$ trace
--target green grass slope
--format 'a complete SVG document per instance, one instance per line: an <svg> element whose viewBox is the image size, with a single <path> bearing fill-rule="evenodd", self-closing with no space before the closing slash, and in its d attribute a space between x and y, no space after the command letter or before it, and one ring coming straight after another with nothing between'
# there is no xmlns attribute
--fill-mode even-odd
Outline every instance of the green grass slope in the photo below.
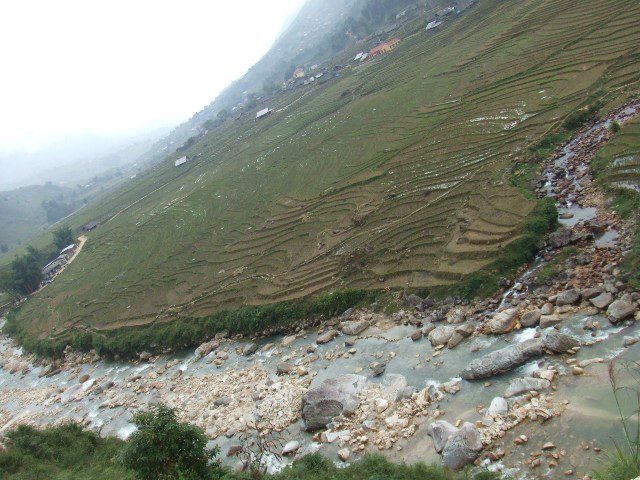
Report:
<svg viewBox="0 0 640 480"><path fill-rule="evenodd" d="M76 226L93 217L106 221L92 234L75 263L21 309L15 320L24 338L61 340L81 330L105 332L118 328L174 322L183 318L205 318L221 310L293 300L342 289L426 288L455 284L498 260L506 247L519 238L536 205L509 181L513 164L525 156L527 149L574 111L599 97L612 104L637 87L640 69L640 4L634 0L586 0L579 5L567 0L525 0L518 2L485 0L438 31L425 32L423 28L404 38L399 49L375 61L342 71L342 76L324 84L287 92L268 101L275 113L260 122L247 115L207 134L186 152L195 159L179 170L169 160L131 182L73 221Z"/></svg>

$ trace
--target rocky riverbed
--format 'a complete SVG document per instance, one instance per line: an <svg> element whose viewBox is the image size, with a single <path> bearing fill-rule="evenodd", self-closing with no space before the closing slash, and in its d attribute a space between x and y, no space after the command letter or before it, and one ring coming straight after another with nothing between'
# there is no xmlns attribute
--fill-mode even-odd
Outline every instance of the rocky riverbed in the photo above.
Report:
<svg viewBox="0 0 640 480"><path fill-rule="evenodd" d="M583 476L596 465L600 451L622 436L609 379L610 363L640 360L639 293L628 289L619 265L630 244L631 227L606 208L606 199L591 181L588 168L590 160L611 135L607 127L614 118L622 124L637 114L640 105L633 102L583 130L547 164L537 192L555 197L563 222L535 263L500 295L474 304L451 298L438 302L411 295L403 297L404 310L388 316L373 308L352 309L314 329L299 328L289 336L245 341L220 335L191 352L178 356L153 357L143 352L136 364L110 363L88 354L67 351L64 360L46 364L24 353L6 338L0 338L0 435L18 424L49 425L72 420L103 433L126 437L134 430L130 422L133 413L159 401L175 407L180 417L204 428L212 443L221 446L224 459L232 464L246 434L265 433L281 438L285 461L318 450L345 463L369 451L381 451L395 460L438 462L457 468L473 463L520 476L556 478ZM578 251L561 265L565 271L552 280L537 282L537 272L570 246Z"/></svg>

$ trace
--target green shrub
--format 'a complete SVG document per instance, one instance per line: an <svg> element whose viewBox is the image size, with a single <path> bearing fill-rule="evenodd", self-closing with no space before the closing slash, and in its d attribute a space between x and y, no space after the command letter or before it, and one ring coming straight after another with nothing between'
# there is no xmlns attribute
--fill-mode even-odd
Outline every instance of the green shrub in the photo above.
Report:
<svg viewBox="0 0 640 480"><path fill-rule="evenodd" d="M136 472L137 479L146 480L199 480L219 478L221 474L215 475L216 469L208 466L218 453L218 449L210 450L206 448L207 438L203 431L199 428L190 424L179 422L174 410L163 405L158 405L150 411L137 413L132 420L138 428L131 436L120 453L120 460L125 467Z"/></svg>

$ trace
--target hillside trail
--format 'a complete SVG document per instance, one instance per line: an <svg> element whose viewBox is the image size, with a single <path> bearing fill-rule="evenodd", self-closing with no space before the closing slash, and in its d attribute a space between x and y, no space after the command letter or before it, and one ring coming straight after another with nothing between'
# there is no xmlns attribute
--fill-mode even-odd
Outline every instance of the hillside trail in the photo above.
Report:
<svg viewBox="0 0 640 480"><path fill-rule="evenodd" d="M596 308L586 292L591 289L629 303L637 312L640 293L626 296L615 271L630 241L630 227L606 208L603 196L588 174L589 161L610 138L609 125L614 119L623 124L638 115L640 102L632 102L582 130L546 163L538 193L555 198L566 234L556 235L560 247L547 246L524 273L499 296L469 304L450 299L437 305L414 296L405 297L405 309L389 316L366 308L348 311L318 327L301 325L290 335L249 341L220 335L194 350L175 355L152 356L143 352L135 363L112 362L68 349L62 362L40 361L0 335L0 435L22 423L45 426L73 420L102 434L125 438L135 430L130 420L135 412L160 401L175 408L180 418L204 428L212 444L221 446L223 461L233 464L238 460L225 455L240 445L239 434L250 430L253 421L266 421L302 454L318 450L333 459L339 449L348 449L352 459L367 451L380 451L394 460L438 462L440 458L427 431L433 420L445 420L453 424L469 420L481 436L484 448L478 463L517 476L530 475L551 478L581 477L598 464L600 451L622 437L608 379L609 363L640 360L640 326L632 321L614 321L604 308ZM339 416L318 434L305 431L302 410L307 392L346 374L356 374L365 384L356 396L358 406L348 415ZM559 331L579 340L580 346L558 354L530 358L507 371L481 380L462 380L461 375L475 361L504 348L516 348ZM581 261L567 266L566 279L536 288L535 275L569 245L579 248ZM495 398L506 396L524 381L527 387L524 392L507 398L508 412L493 415L486 411ZM525 327L524 313L539 310L536 321ZM565 301L571 289L583 300ZM275 471L283 465L273 457L269 467ZM553 448L542 451L544 442L552 442Z"/></svg>

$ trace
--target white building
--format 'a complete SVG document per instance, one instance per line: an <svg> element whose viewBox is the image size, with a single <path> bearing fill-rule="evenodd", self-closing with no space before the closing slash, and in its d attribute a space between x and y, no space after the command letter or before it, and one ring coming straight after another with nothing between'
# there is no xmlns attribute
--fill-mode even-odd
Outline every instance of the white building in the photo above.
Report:
<svg viewBox="0 0 640 480"><path fill-rule="evenodd" d="M265 109L259 110L256 114L256 119L259 119L264 117L272 113L272 110L268 108L263 108Z"/></svg>
<svg viewBox="0 0 640 480"><path fill-rule="evenodd" d="M436 20L432 20L434 21L429 22L426 27L426 30L430 30L435 28L441 25L442 23L443 22Z"/></svg>
<svg viewBox="0 0 640 480"><path fill-rule="evenodd" d="M175 167L177 167L187 163L188 159L186 156L183 156L175 161Z"/></svg>

